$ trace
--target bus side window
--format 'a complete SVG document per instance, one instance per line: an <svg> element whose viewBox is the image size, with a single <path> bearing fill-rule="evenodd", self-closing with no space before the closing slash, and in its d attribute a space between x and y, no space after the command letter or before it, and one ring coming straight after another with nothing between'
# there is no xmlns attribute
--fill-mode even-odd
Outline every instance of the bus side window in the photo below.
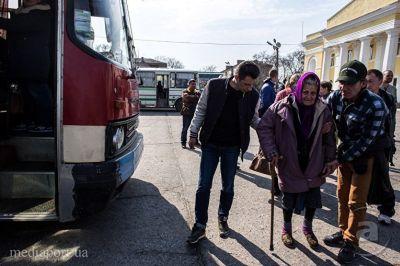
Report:
<svg viewBox="0 0 400 266"><path fill-rule="evenodd" d="M175 88L176 78L176 73L171 72L170 75L170 86L171 88Z"/></svg>

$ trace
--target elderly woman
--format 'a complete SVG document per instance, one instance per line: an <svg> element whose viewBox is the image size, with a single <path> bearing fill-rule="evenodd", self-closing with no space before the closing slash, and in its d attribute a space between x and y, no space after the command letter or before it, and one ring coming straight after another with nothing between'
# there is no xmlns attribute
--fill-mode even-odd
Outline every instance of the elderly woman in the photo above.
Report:
<svg viewBox="0 0 400 266"><path fill-rule="evenodd" d="M307 72L301 76L294 92L282 100L273 104L262 118L257 129L262 151L276 168L278 175L280 188L283 193L282 204L284 222L282 232L282 241L288 248L294 248L294 240L292 236L292 226L291 222L293 212L299 213L305 208L305 215L302 230L311 248L317 248L318 241L312 230L312 222L316 209L322 207L320 190L320 186L325 183L325 177L333 172L336 167L336 146L333 127L330 127L328 134L323 132L323 125L332 121L331 113L328 107L319 98L320 81L315 73Z"/></svg>
<svg viewBox="0 0 400 266"><path fill-rule="evenodd" d="M278 92L275 99L275 102L279 101L283 99L292 93L295 89L298 81L301 76L300 74L296 73L292 75L286 85L286 87L285 89Z"/></svg>

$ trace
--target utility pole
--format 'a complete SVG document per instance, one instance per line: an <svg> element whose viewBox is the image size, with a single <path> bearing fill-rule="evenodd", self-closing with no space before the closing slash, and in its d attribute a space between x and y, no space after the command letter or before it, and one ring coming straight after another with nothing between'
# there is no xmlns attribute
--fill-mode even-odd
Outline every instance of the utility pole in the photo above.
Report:
<svg viewBox="0 0 400 266"><path fill-rule="evenodd" d="M279 48L281 47L281 43L276 41L276 39L273 39L273 43L267 41L267 45L268 44L273 47L273 48L276 52L276 58L275 67L278 73L277 78L278 76L278 80L275 84L275 91L278 92L279 90Z"/></svg>

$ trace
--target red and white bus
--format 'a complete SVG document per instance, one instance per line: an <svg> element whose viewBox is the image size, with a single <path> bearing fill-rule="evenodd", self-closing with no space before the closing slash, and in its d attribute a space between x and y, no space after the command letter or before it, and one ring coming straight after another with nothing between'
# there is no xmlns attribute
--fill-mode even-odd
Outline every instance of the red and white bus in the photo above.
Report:
<svg viewBox="0 0 400 266"><path fill-rule="evenodd" d="M26 100L23 96L24 89L22 81L11 77L9 51L19 47L10 47L11 32L2 31L1 47L9 46L0 50L0 220L24 221L29 220L54 220L63 222L70 221L101 210L123 187L135 171L143 152L143 135L137 131L139 120L139 104L138 85L135 78L134 49L126 0L54 0L42 3L51 6L50 68L48 82L52 99L52 131L44 133L18 127L22 117L27 115L23 105ZM11 18L24 2L19 0L2 0L1 5L2 17Z"/></svg>

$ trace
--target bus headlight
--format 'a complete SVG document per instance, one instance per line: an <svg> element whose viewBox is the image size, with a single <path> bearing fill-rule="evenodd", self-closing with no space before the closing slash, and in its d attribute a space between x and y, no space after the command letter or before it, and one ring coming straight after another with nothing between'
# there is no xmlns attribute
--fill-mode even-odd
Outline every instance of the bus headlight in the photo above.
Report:
<svg viewBox="0 0 400 266"><path fill-rule="evenodd" d="M115 131L113 136L112 139L112 144L115 151L118 151L122 146L124 142L125 137L124 128L122 127L118 127Z"/></svg>

